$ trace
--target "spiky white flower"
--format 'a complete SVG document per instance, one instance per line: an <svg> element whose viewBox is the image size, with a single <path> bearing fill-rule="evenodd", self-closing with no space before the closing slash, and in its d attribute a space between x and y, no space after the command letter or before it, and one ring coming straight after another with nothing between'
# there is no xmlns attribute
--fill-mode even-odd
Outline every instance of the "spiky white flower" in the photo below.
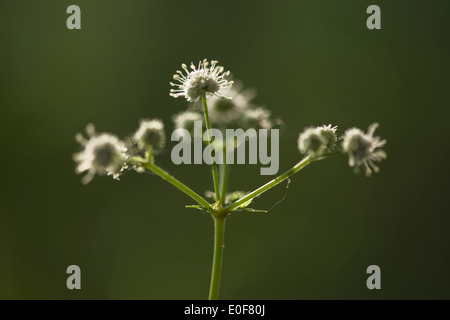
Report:
<svg viewBox="0 0 450 320"><path fill-rule="evenodd" d="M82 183L87 184L94 178L95 174L104 175L102 174L112 175L114 179L118 179L122 171L126 168L127 150L124 143L121 141L114 135L107 133L96 134L94 124L88 124L86 127L86 132L89 138L88 140L81 134L76 134L76 140L85 148L80 152L75 154L74 159L78 164L75 171L79 174L87 171L87 175L82 178Z"/></svg>
<svg viewBox="0 0 450 320"><path fill-rule="evenodd" d="M164 130L164 126L163 122L159 119L155 119L151 120L146 119L140 121L140 125L138 129L135 133L133 137L137 143L139 148L146 150L151 147L153 152L157 152L162 149L165 145L166 140L166 136Z"/></svg>
<svg viewBox="0 0 450 320"><path fill-rule="evenodd" d="M332 151L336 144L337 138L335 132L337 128L336 126L332 127L331 123L330 125L315 127L311 127L307 128L299 135L298 142L298 148L301 153L306 154L312 157L316 157L322 154L326 151Z"/></svg>
<svg viewBox="0 0 450 320"><path fill-rule="evenodd" d="M357 128L351 128L346 131L343 137L342 147L344 152L346 152L349 156L349 166L353 167L357 170L362 166L364 166L366 176L370 176L373 172L371 171L378 172L379 170L378 166L374 164L374 161L379 161L386 159L387 155L385 151L380 149L386 144L386 140L383 140L379 137L374 137L373 135L379 123L374 123L369 126L367 134Z"/></svg>
<svg viewBox="0 0 450 320"><path fill-rule="evenodd" d="M172 78L180 83L174 83L170 82L171 86L176 87L176 89L170 89L170 95L175 98L184 96L187 100L192 102L197 101L203 96L207 94L221 97L225 97L222 92L225 89L229 88L233 85L233 81L228 81L225 77L229 76L230 72L228 71L224 72L224 68L217 65L218 61L213 60L210 65L209 60L205 59L200 61L197 68L192 62L190 66L191 70L184 64L181 65L186 74L179 70Z"/></svg>
<svg viewBox="0 0 450 320"><path fill-rule="evenodd" d="M333 127L330 123L329 125L324 125L317 128L321 135L325 140L326 142L324 146L325 149L329 151L333 150L335 146L337 141L336 132L337 126Z"/></svg>
<svg viewBox="0 0 450 320"><path fill-rule="evenodd" d="M327 142L325 138L322 135L318 127L309 127L304 130L299 136L298 141L298 148L301 153L309 155L313 157L318 156L323 150Z"/></svg>

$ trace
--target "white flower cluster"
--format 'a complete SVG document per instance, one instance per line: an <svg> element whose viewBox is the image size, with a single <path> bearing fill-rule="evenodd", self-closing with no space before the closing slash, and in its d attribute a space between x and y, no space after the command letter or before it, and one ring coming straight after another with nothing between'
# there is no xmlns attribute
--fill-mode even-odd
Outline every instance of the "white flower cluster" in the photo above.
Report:
<svg viewBox="0 0 450 320"><path fill-rule="evenodd" d="M112 175L114 179L118 179L120 174L126 166L127 154L127 149L124 143L121 141L114 135L107 133L96 134L94 124L88 124L86 127L86 131L89 138L88 140L81 134L76 134L76 140L84 147L83 151L75 154L74 159L77 163L76 172L79 174L87 171L87 175L83 176L82 183L86 184L90 182L96 174L105 174Z"/></svg>
<svg viewBox="0 0 450 320"><path fill-rule="evenodd" d="M336 144L337 138L335 133L337 128L336 126L326 125L328 126L312 127L308 128L303 131L299 136L298 141L298 147L300 152L315 157L319 156L327 151L332 151Z"/></svg>
<svg viewBox="0 0 450 320"><path fill-rule="evenodd" d="M210 120L212 124L220 128L225 124L228 128L233 127L241 128L245 130L250 128L257 129L271 129L274 125L275 121L271 120L271 112L267 108L254 105L251 101L256 95L256 90L251 88L243 89L242 83L238 81L235 85L222 91L227 98L216 96L211 96L208 100L208 111ZM181 128L186 129L191 133L195 122L194 121L203 121L202 106L198 104L192 104L188 110L179 113L172 118L176 129Z"/></svg>
<svg viewBox="0 0 450 320"><path fill-rule="evenodd" d="M177 71L173 78L175 80L179 82L178 84L170 82L171 86L176 87L176 89L171 89L169 94L173 97L185 97L189 102L198 101L199 99L207 94L216 96L225 97L221 92L223 90L229 88L233 85L233 81L229 81L225 78L231 73L229 71L225 72L223 67L217 65L218 61L213 60L210 65L209 60L205 59L200 61L197 68L192 62L190 66L191 70L184 64L181 65L186 74L181 71Z"/></svg>
<svg viewBox="0 0 450 320"><path fill-rule="evenodd" d="M226 90L225 94L232 99L224 99L220 97L213 97L208 100L208 109L211 121L214 124L220 125L225 123L228 124L235 124L239 127L245 130L250 128L259 129L270 129L274 125L270 118L271 112L266 108L254 105L251 101L256 95L256 90L249 88L245 89L242 83L238 81L233 87Z"/></svg>
<svg viewBox="0 0 450 320"><path fill-rule="evenodd" d="M203 114L195 109L195 102L208 96L207 104L210 122L220 128L236 126L245 130L250 129L270 129L281 122L271 120L271 112L266 108L254 105L251 101L256 95L255 89L243 89L243 85L239 82L233 87L234 81L228 80L230 72L219 66L217 61L204 59L196 66L191 63L190 69L182 63L183 72L179 71L172 77L180 83L170 83L175 89L170 89L170 95L174 97L184 97L190 102L194 102L189 110L178 113L172 117L176 129L183 128L194 134L194 123L198 121L204 121ZM159 119L146 119L140 121L139 129L131 136L131 143L127 144L114 135L107 133L96 134L94 125L90 124L86 127L88 139L79 133L76 137L77 141L82 145L83 149L74 155L77 173L88 172L82 179L82 183L89 183L96 174L103 175L112 175L116 180L124 170L130 168L142 173L144 169L142 160L136 161L136 156L151 155L147 160L152 162L153 156L164 148L166 141L163 122ZM336 136L336 126L328 125L307 128L298 136L298 148L301 153L317 159L339 150L349 155L349 165L357 171L360 167L364 167L367 177L380 170L375 163L387 158L386 152L381 149L387 141L373 135L379 124L375 123L370 125L367 134L357 128L348 129L340 139ZM227 141L217 141L218 149L222 148ZM234 139L230 143L236 147Z"/></svg>
<svg viewBox="0 0 450 320"><path fill-rule="evenodd" d="M191 134L194 134L194 122L197 121L202 121L203 117L201 113L193 111L184 111L177 114L172 117L172 119L175 125L175 129L184 129L188 130Z"/></svg>
<svg viewBox="0 0 450 320"><path fill-rule="evenodd" d="M128 165L129 160L132 155L126 143L116 136L109 133L96 133L93 123L86 126L87 139L81 134L76 134L76 139L84 149L73 156L74 160L77 164L76 171L79 174L84 172L88 172L82 179L82 183L87 184L93 179L95 175L109 175L118 180L122 172L129 168ZM154 120L142 120L138 129L134 134L133 137L140 151L149 151L155 154L164 147L166 139L164 131L164 126L161 120L156 119ZM142 171L141 168L134 166L137 171Z"/></svg>
<svg viewBox="0 0 450 320"><path fill-rule="evenodd" d="M138 147L142 150L146 150L150 147L152 148L152 152L159 152L165 145L166 140L166 136L164 130L164 126L163 122L159 119L155 119L151 120L146 119L140 121L140 125L133 137L137 143Z"/></svg>
<svg viewBox="0 0 450 320"><path fill-rule="evenodd" d="M351 128L346 131L342 137L341 150L349 156L349 166L355 168L355 171L358 171L360 167L364 167L366 176L370 176L374 172L378 172L379 168L375 163L387 158L386 152L380 149L386 144L386 140L383 140L379 137L374 137L374 133L379 123L374 123L369 126L368 133L365 133L361 130L357 128ZM313 127L307 128L299 135L298 142L298 148L301 153L306 154L312 157L317 157L327 152L333 151L336 147L337 140L336 133L336 127L329 126Z"/></svg>
<svg viewBox="0 0 450 320"><path fill-rule="evenodd" d="M376 174L379 170L378 165L375 165L374 161L380 161L387 158L387 155L385 151L380 149L386 144L386 140L373 136L375 131L378 126L378 123L374 123L369 126L367 134L357 128L352 128L347 130L344 135L342 145L343 151L349 155L349 166L354 167L357 171L362 165L365 169L366 176L370 176L373 170Z"/></svg>
<svg viewBox="0 0 450 320"><path fill-rule="evenodd" d="M183 128L191 131L193 126L193 122L203 118L202 112L197 112L199 108L195 103L202 97L208 95L208 101L207 101L209 117L212 124L221 126L222 124L233 125L245 129L253 128L270 129L275 124L270 118L271 112L266 108L253 105L251 101L256 95L256 91L252 89L243 89L242 83L229 80L230 72L224 72L224 68L217 65L218 62L213 60L210 65L207 59L199 62L198 67L191 63L190 69L183 63L182 67L185 72L177 71L173 78L180 83L170 83L175 89L170 89L170 95L174 97L184 97L190 102L194 102L193 106L187 111L180 113L173 117L176 129Z"/></svg>

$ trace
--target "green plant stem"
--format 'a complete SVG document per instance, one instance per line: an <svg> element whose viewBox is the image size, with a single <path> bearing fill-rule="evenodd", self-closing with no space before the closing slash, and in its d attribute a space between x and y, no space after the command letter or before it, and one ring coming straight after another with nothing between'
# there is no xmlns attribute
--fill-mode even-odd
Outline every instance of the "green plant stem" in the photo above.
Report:
<svg viewBox="0 0 450 320"><path fill-rule="evenodd" d="M220 182L221 190L220 188L221 193L222 207L224 203L228 187L228 179L229 175L228 166L226 162L226 148L224 148L223 151L223 155L224 163L220 165Z"/></svg>
<svg viewBox="0 0 450 320"><path fill-rule="evenodd" d="M223 210L226 212L230 212L236 209L248 201L256 197L275 186L282 182L305 167L311 163L315 161L324 159L337 154L339 154L342 152L338 149L337 151L328 153L321 156L315 159L309 156L308 156L303 159L293 167L279 176L260 187L230 205Z"/></svg>
<svg viewBox="0 0 450 320"><path fill-rule="evenodd" d="M210 208L210 203L209 203L199 195L191 189L174 177L172 176L161 168L153 163L148 162L148 163L143 164L145 168L153 172L160 177L170 183L177 188L189 196L202 206L206 208Z"/></svg>
<svg viewBox="0 0 450 320"><path fill-rule="evenodd" d="M216 197L216 201L218 201L221 205L221 199L219 183L219 179L218 175L217 164L213 161L212 168L212 173L213 177L214 189ZM207 104L206 95L203 95L202 98L206 128L207 130L207 134L208 144L212 143L211 138L211 132L210 134L211 127L208 110Z"/></svg>
<svg viewBox="0 0 450 320"><path fill-rule="evenodd" d="M275 186L282 182L308 165L314 161L311 157L307 156L293 167L279 176L260 187L245 196L237 201L233 203L229 206L224 209L228 211L232 211L248 201L256 197Z"/></svg>
<svg viewBox="0 0 450 320"><path fill-rule="evenodd" d="M209 300L218 300L221 275L222 264L224 243L224 237L225 227L226 215L219 215L217 216L213 216L214 222L214 247L213 262L211 279L209 296Z"/></svg>

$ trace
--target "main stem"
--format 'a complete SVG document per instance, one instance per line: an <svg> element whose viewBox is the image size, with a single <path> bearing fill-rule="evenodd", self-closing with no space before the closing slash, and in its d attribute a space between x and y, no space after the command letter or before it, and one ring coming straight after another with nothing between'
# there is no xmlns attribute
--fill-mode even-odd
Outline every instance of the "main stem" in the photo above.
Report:
<svg viewBox="0 0 450 320"><path fill-rule="evenodd" d="M217 202L218 200L221 208L221 199L219 183L219 179L218 174L217 165L214 161L212 164L212 171L214 186L215 193ZM206 95L202 95L202 99L204 111L205 122L207 130L207 134L208 144L212 143L211 138L211 127L208 110L207 104Z"/></svg>
<svg viewBox="0 0 450 320"><path fill-rule="evenodd" d="M224 215L220 215L218 216L213 216L214 222L215 237L214 244L214 251L212 271L210 289L209 296L209 300L218 300L221 275L222 264L224 243L224 236L226 216Z"/></svg>

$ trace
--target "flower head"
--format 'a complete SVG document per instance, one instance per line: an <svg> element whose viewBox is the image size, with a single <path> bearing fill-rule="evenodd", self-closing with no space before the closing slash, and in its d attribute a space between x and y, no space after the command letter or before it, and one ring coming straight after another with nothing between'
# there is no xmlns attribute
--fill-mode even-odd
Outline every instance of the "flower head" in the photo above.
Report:
<svg viewBox="0 0 450 320"><path fill-rule="evenodd" d="M163 122L159 119L155 119L151 120L146 119L140 121L140 125L138 129L135 133L133 137L137 144L140 149L146 150L150 147L152 148L152 152L156 152L162 149L165 145L166 140L166 136L164 130L164 126Z"/></svg>
<svg viewBox="0 0 450 320"><path fill-rule="evenodd" d="M271 115L271 111L263 107L255 107L257 108L250 109L246 109L239 121L241 125L244 129L252 128L259 129L270 129L273 127L273 123L271 119L270 120Z"/></svg>
<svg viewBox="0 0 450 320"><path fill-rule="evenodd" d="M245 111L254 107L250 102L256 95L256 91L250 88L243 90L243 85L239 80L234 86L223 90L223 95L230 98L225 98L217 96L212 96L208 101L208 110L210 119L212 123L231 123L240 119Z"/></svg>
<svg viewBox="0 0 450 320"><path fill-rule="evenodd" d="M337 138L335 133L337 128L335 125L334 127L330 124L326 126L314 127L307 128L299 135L298 142L298 148L301 153L306 154L312 157L316 157L320 155L325 151L332 151L336 144Z"/></svg>
<svg viewBox="0 0 450 320"><path fill-rule="evenodd" d="M172 119L175 125L175 129L184 129L188 130L191 134L194 132L194 122L197 121L202 121L204 117L200 113L192 111L183 111L173 116Z"/></svg>
<svg viewBox="0 0 450 320"><path fill-rule="evenodd" d="M313 157L321 154L327 142L325 138L322 135L318 127L309 127L304 130L299 136L298 141L298 148L301 153L309 155Z"/></svg>
<svg viewBox="0 0 450 320"><path fill-rule="evenodd" d="M203 96L207 94L222 97L226 97L220 92L223 90L229 88L233 85L233 81L228 81L225 77L229 76L230 72L228 71L224 72L224 68L217 65L218 61L213 60L210 65L209 60L205 59L199 62L198 68L192 62L189 71L188 67L184 64L181 65L186 74L179 70L172 78L180 83L169 83L177 89L170 89L170 95L175 98L183 96L189 101L198 101Z"/></svg>
<svg viewBox="0 0 450 320"><path fill-rule="evenodd" d="M337 126L332 127L332 125L330 124L326 126L324 125L317 128L321 135L325 140L324 148L329 151L333 150L335 146L337 141L336 132Z"/></svg>
<svg viewBox="0 0 450 320"><path fill-rule="evenodd" d="M347 129L343 137L342 147L344 152L348 153L349 157L349 166L354 167L357 171L361 165L365 167L366 176L370 176L373 172L371 171L378 172L379 170L378 166L374 164L374 161L379 161L386 159L387 155L385 151L380 149L386 144L386 140L383 140L379 137L374 137L373 135L379 123L374 123L369 126L367 134L356 128Z"/></svg>
<svg viewBox="0 0 450 320"><path fill-rule="evenodd" d="M87 124L86 131L90 139L87 139L80 134L76 134L76 139L84 148L82 151L74 155L74 160L78 163L76 170L77 174L87 171L88 173L82 179L82 183L86 184L90 182L96 174L103 174L112 175L114 179L118 179L121 172L126 168L127 150L124 143L112 134L106 133L96 134L94 124Z"/></svg>

